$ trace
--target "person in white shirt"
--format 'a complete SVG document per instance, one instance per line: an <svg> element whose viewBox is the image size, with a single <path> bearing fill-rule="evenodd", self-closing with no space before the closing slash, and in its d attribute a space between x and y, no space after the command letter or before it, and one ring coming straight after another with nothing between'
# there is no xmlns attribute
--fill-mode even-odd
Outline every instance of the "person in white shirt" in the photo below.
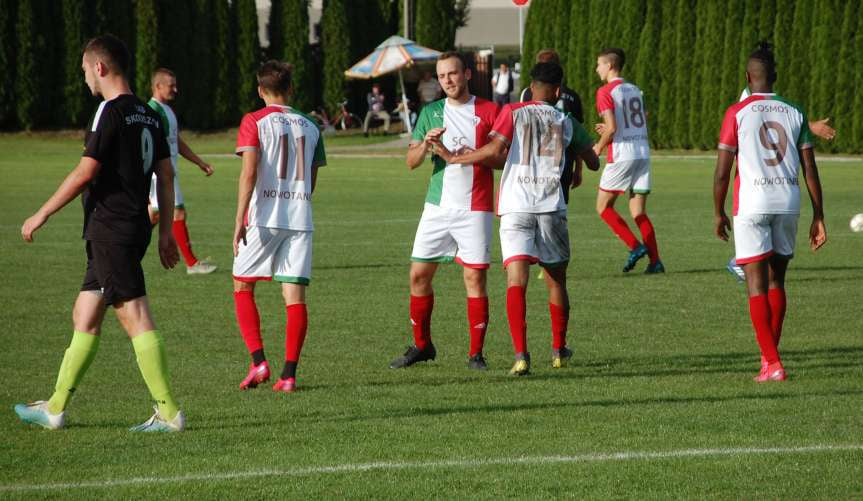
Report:
<svg viewBox="0 0 863 501"><path fill-rule="evenodd" d="M514 87L513 77L508 67L505 63L502 63L499 69L492 78L492 84L494 92L494 102L500 106L510 103L510 94Z"/></svg>

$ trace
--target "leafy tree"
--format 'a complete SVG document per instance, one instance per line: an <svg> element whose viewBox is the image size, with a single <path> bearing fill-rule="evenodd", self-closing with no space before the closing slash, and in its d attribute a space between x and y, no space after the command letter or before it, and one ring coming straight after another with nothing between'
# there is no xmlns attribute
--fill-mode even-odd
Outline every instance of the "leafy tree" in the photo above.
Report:
<svg viewBox="0 0 863 501"><path fill-rule="evenodd" d="M70 125L79 125L83 122L85 105L87 101L86 86L81 76L81 49L84 42L84 4L78 0L63 0L61 5L62 11L64 41L63 72L63 107L64 123Z"/></svg>
<svg viewBox="0 0 863 501"><path fill-rule="evenodd" d="M847 2L843 9L840 39L844 42L839 46L838 59L839 63L836 67L836 81L831 90L834 94L832 97L835 104L833 111L833 124L840 133L835 137L835 146L837 150L851 151L855 149L860 138L848 133L853 130L853 122L855 111L853 105L856 85L854 77L858 59L862 56L854 50L855 32L860 14L859 5L855 2ZM860 113L859 107L855 112Z"/></svg>
<svg viewBox="0 0 863 501"><path fill-rule="evenodd" d="M334 112L338 103L346 97L346 85L344 72L352 63L350 56L351 37L348 22L347 0L328 0L323 6L321 25L322 29L322 38L321 43L324 56L323 68L324 72L324 104L329 112Z"/></svg>
<svg viewBox="0 0 863 501"><path fill-rule="evenodd" d="M268 29L270 33L270 57L289 62L295 67L292 76L294 88L293 105L301 110L310 110L314 107L309 56L309 35L308 0L277 0L272 3Z"/></svg>
<svg viewBox="0 0 863 501"><path fill-rule="evenodd" d="M813 2L804 0L795 2L794 18L791 28L792 32L789 63L787 67L789 78L783 81L782 87L786 97L797 102L804 102L808 94L811 74L810 57L812 37L811 29L812 27L811 18L813 14Z"/></svg>
<svg viewBox="0 0 863 501"><path fill-rule="evenodd" d="M654 142L660 147L667 147L671 145L673 134L675 89L676 59L675 33L677 27L675 14L679 3L686 0L668 0L662 3L662 29L660 33L659 52L656 58L658 65L658 72L662 76L659 87L659 96L658 105L655 109L654 128Z"/></svg>
<svg viewBox="0 0 863 501"><path fill-rule="evenodd" d="M158 35L159 31L157 9L157 0L137 0L135 6L135 19L137 24L136 35L135 72L134 91L143 98L150 96L150 89L151 73L158 67Z"/></svg>
<svg viewBox="0 0 863 501"><path fill-rule="evenodd" d="M637 65L634 72L629 72L634 78L634 82L643 90L648 122L648 135L655 144L656 141L654 137L660 90L661 75L658 66L655 62L660 50L660 35L659 30L662 17L662 0L647 0L645 7L645 17L637 45L637 59L642 63Z"/></svg>
<svg viewBox="0 0 863 501"><path fill-rule="evenodd" d="M458 28L465 25L467 20L467 2L456 0L424 0L416 2L415 8L415 34L416 42L427 47L442 51L454 49L455 35Z"/></svg>
<svg viewBox="0 0 863 501"><path fill-rule="evenodd" d="M705 38L704 49L699 65L701 69L701 81L698 83L702 89L700 100L701 110L699 123L692 124L700 134L698 146L703 149L715 147L725 108L729 103L724 102L721 86L722 78L721 72L728 70L720 67L723 59L723 33L725 22L725 10L722 3L709 1L704 13L707 17L703 34Z"/></svg>
<svg viewBox="0 0 863 501"><path fill-rule="evenodd" d="M226 63L236 60L236 50L234 26L232 22L232 13L229 4L223 0L214 0L212 5L211 16L214 31L213 36L212 56L214 61L221 62L214 65L214 72L212 84L213 97L212 108L212 118L214 126L223 126L231 124L237 120L238 110L236 103L236 84L237 80L233 65Z"/></svg>
<svg viewBox="0 0 863 501"><path fill-rule="evenodd" d="M694 0L681 0L677 5L675 43L676 64L674 102L674 118L672 144L678 148L690 148L691 144L688 131L689 123L689 111L691 104L689 93L691 84L686 75L692 70L693 58L692 50L695 40Z"/></svg>
<svg viewBox="0 0 863 501"><path fill-rule="evenodd" d="M16 22L15 24L17 0L0 0L0 65L4 70L0 76L0 127L9 127L15 124L16 118L15 88L16 84Z"/></svg>
<svg viewBox="0 0 863 501"><path fill-rule="evenodd" d="M257 93L256 73L261 61L261 52L258 31L258 21L255 0L235 0L232 5L235 9L235 13L237 25L236 38L237 53L236 58L236 69L238 77L237 84L237 107L242 112L247 112L259 107L261 103Z"/></svg>
<svg viewBox="0 0 863 501"><path fill-rule="evenodd" d="M19 0L18 5L15 32L17 41L15 95L18 121L28 130L37 126L56 123L55 113L57 108L60 87L56 85L62 76L62 72L58 70L57 51L53 50L60 44L60 39L55 31L44 29L49 25L51 20L59 18L58 5L52 2L45 2L37 0Z"/></svg>

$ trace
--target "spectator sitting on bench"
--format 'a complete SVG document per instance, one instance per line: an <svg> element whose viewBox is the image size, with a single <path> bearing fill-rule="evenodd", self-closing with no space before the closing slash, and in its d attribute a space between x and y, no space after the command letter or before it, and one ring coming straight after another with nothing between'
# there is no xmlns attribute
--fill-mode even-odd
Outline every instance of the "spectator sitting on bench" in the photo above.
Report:
<svg viewBox="0 0 863 501"><path fill-rule="evenodd" d="M390 124L390 114L384 109L385 101L385 96L380 90L380 84L374 83L372 87L372 92L367 94L368 111L364 119L363 130L364 136L368 136L369 125L372 118L378 118L384 120L384 127L385 133L389 130Z"/></svg>

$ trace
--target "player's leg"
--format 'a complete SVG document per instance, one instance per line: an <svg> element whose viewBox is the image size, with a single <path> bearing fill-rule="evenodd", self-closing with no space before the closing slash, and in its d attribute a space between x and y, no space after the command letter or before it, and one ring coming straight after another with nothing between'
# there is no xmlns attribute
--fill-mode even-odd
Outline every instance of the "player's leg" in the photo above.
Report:
<svg viewBox="0 0 863 501"><path fill-rule="evenodd" d="M131 429L135 431L183 431L185 419L172 393L166 353L162 336L157 330L151 314L147 297L141 296L127 300L114 300L113 305L118 319L131 340L141 374L152 397L156 402L156 412L148 421Z"/></svg>
<svg viewBox="0 0 863 501"><path fill-rule="evenodd" d="M280 379L272 389L279 391L292 392L296 387L296 377L297 367L308 329L308 313L305 301L305 293L306 285L299 283L282 283L282 293L286 308L285 349L285 364Z"/></svg>
<svg viewBox="0 0 863 501"><path fill-rule="evenodd" d="M280 378L272 388L277 391L292 392L296 387L296 373L301 351L306 337L308 326L308 313L305 300L305 292L311 278L312 248L313 233L308 231L277 230L287 235L273 257L276 267L273 278L282 284L282 294L285 302L286 312L285 343L285 364Z"/></svg>
<svg viewBox="0 0 863 501"><path fill-rule="evenodd" d="M17 404L14 409L21 420L28 423L36 424L49 429L58 429L63 427L65 409L75 390L98 352L100 330L106 307L100 291L101 287L96 276L93 253L89 241L86 245L87 261L87 268L81 289L73 307L73 336L70 344L65 353L58 372L54 392L48 401L39 400L28 404Z"/></svg>
<svg viewBox="0 0 863 501"><path fill-rule="evenodd" d="M454 260L463 266L463 275L467 298L467 310L470 344L468 362L468 368L483 370L488 367L483 355L484 340L486 335L489 317L489 304L487 294L487 270L490 264L490 246L492 237L493 217L492 212L472 211L465 210L454 213L450 229L458 249Z"/></svg>
<svg viewBox="0 0 863 501"><path fill-rule="evenodd" d="M630 255L623 269L626 273L633 268L638 260L647 254L647 248L639 242L619 213L615 210L614 205L618 196L630 188L631 182L630 162L619 162L614 164L606 164L601 177L596 203L596 210L602 219L630 250Z"/></svg>
<svg viewBox="0 0 863 501"><path fill-rule="evenodd" d="M175 201L175 207L173 216L172 231L187 268L187 274L206 274L214 272L218 267L206 260L199 260L193 252L187 225L187 212L185 208L183 194L179 183L179 179L176 175L174 179Z"/></svg>
<svg viewBox="0 0 863 501"><path fill-rule="evenodd" d="M509 374L524 375L529 373L530 365L530 357L527 345L526 318L526 290L528 285L530 264L539 262L539 254L536 243L538 238L538 226L536 214L518 213L511 213L502 215L499 231L503 258L507 276L507 293L506 300L507 316L515 357L515 363Z"/></svg>
<svg viewBox="0 0 863 501"><path fill-rule="evenodd" d="M565 366L572 353L566 342L566 338L570 309L569 299L566 284L566 274L568 263L570 259L570 241L569 236L567 214L565 210L558 212L538 215L539 233L538 244L540 264L545 271L544 278L549 295L549 309L552 331L552 368L559 368Z"/></svg>
<svg viewBox="0 0 863 501"><path fill-rule="evenodd" d="M787 306L785 288L785 277L790 257L775 255L770 258L768 265L769 271L767 296L771 314L771 327L774 344L778 351Z"/></svg>
<svg viewBox="0 0 863 501"><path fill-rule="evenodd" d="M749 311L762 357L762 369L755 381L784 380L785 376L778 353L774 344L770 309L767 294L769 279L769 260L773 252L769 215L752 215L734 217L734 238L737 262L743 267L749 296Z"/></svg>
<svg viewBox="0 0 863 501"><path fill-rule="evenodd" d="M487 269L481 268L472 268L465 266L464 271L464 280L467 296L467 312L470 341L468 367L482 370L488 368L483 355L484 342L489 320L489 304L487 294Z"/></svg>
<svg viewBox="0 0 863 501"><path fill-rule="evenodd" d="M458 247L450 231L451 219L449 211L438 206L426 203L417 230L411 254L411 263L409 275L410 284L409 315L414 341L413 345L408 347L404 354L391 361L390 368L404 368L421 361L434 360L437 354L431 336L431 320L434 303L434 294L432 282L439 263L453 262Z"/></svg>
<svg viewBox="0 0 863 501"><path fill-rule="evenodd" d="M778 350L787 306L785 288L785 277L789 261L793 258L799 215L773 215L771 228L773 241L774 254L769 261L769 279L767 296L771 311L771 325L773 333L774 344Z"/></svg>
<svg viewBox="0 0 863 501"><path fill-rule="evenodd" d="M642 236L642 240L647 249L650 262L645 273L663 273L665 269L660 259L654 228L646 212L646 201L651 189L650 170L650 159L642 159L634 161L632 186L629 196L629 207L631 216L638 227Z"/></svg>
<svg viewBox="0 0 863 501"><path fill-rule="evenodd" d="M238 254L234 259L232 272L233 276L233 296L238 327L251 359L247 374L240 384L240 389L243 390L256 387L270 378L270 369L264 351L260 328L260 318L255 298L255 284L261 280L270 280L272 276L274 253L281 243L282 236L274 230L260 227L248 227L245 242L239 245Z"/></svg>

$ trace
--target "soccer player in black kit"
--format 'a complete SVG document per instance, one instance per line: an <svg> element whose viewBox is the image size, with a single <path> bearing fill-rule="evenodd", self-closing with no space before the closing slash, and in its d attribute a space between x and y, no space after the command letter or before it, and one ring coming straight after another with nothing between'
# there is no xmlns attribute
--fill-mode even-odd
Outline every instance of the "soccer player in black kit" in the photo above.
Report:
<svg viewBox="0 0 863 501"><path fill-rule="evenodd" d="M87 268L73 311L74 333L60 367L54 393L49 400L16 405L15 410L21 420L50 429L63 428L66 405L97 352L102 321L107 307L112 305L121 324L131 339L142 376L156 404L154 416L131 431L175 432L184 430L185 419L170 390L165 350L149 309L141 262L150 241L151 227L147 211L150 178L154 171L157 177L159 206L169 214L173 212L173 174L168 147L159 116L131 92L127 76L131 56L122 41L109 34L91 39L83 49L82 64L85 80L93 95L104 97L87 129L84 153L78 165L42 207L24 222L21 231L25 242L32 242L34 234L51 216L82 193L84 213L83 238L86 242ZM159 223L159 257L164 268L172 268L179 260L169 217Z"/></svg>

